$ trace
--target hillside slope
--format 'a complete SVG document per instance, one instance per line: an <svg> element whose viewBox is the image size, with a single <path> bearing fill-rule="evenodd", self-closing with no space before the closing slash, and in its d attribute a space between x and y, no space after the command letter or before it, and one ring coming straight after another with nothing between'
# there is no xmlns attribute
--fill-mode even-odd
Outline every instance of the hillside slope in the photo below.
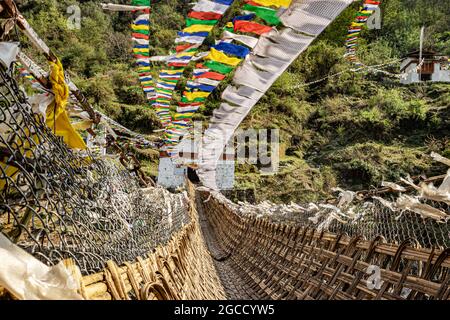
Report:
<svg viewBox="0 0 450 320"><path fill-rule="evenodd" d="M279 128L281 135L281 171L275 176L261 176L256 165L238 165L237 189L255 189L257 200L290 201L307 201L329 196L332 188L338 185L350 189L360 189L378 185L383 180L394 180L409 173L413 175L442 173L443 168L433 164L427 155L432 150L450 157L450 84L423 84L406 86L399 84L398 80L383 74L350 72L352 66L344 59L346 30L358 7L356 2L336 20L305 53L300 56L272 87L243 123L242 128ZM21 10L36 30L57 53L77 84L82 88L92 103L130 129L149 134L159 127L155 114L146 104L133 67L129 25L132 14L103 12L99 5L100 1L81 1L82 23L80 30L68 30L66 7L78 2L49 0L31 1L18 1ZM402 57L408 52L418 48L420 26L426 25L426 47L450 56L450 1L428 0L385 0L382 5L383 17L381 30L366 30L362 33L359 54L362 61L368 65L380 64ZM155 3L152 15L152 38L153 54L166 54L171 47L177 30L181 28L188 9L188 1L169 0ZM219 102L220 92L216 92L209 99L206 106L195 119L207 119ZM157 158L154 152L138 151L150 174L155 174ZM312 85L303 85L341 71L347 72ZM385 70L394 73L399 73L399 63Z"/></svg>

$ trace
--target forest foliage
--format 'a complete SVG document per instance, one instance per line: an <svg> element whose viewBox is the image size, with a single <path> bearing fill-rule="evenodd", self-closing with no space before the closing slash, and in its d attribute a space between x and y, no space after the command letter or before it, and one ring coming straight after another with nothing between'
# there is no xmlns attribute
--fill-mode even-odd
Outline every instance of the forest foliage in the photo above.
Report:
<svg viewBox="0 0 450 320"><path fill-rule="evenodd" d="M329 196L332 188L338 185L350 189L369 188L378 185L383 180L395 180L409 173L413 175L442 173L443 168L433 164L427 154L432 150L450 157L450 84L437 84L401 85L398 79L381 74L350 72L352 67L343 57L345 52L344 43L347 27L352 20L359 5L358 0L350 7L296 60L267 93L243 123L242 128L279 128L281 132L281 171L276 176L260 176L256 165L239 165L237 173L238 188L255 188L258 200L269 199L279 201L305 201ZM159 128L156 116L147 104L139 86L131 54L130 24L133 14L105 12L99 6L102 1L48 0L17 0L21 11L35 29L58 55L74 81L84 92L95 107L106 112L127 127L148 135ZM363 30L358 55L366 65L382 64L403 57L409 52L418 49L420 28L426 26L425 47L450 56L450 1L434 0L384 0L382 6L382 28L378 30ZM181 29L189 8L188 1L168 0L154 3L151 18L151 55L167 54L172 47L176 32ZM81 7L81 29L69 30L67 7L74 4ZM214 93L197 119L208 119L220 96ZM338 72L344 73L313 85L304 84ZM399 73L399 62L384 70L394 73ZM155 156L145 163L155 166ZM124 4L128 1L110 1ZM37 55L32 57L43 63Z"/></svg>

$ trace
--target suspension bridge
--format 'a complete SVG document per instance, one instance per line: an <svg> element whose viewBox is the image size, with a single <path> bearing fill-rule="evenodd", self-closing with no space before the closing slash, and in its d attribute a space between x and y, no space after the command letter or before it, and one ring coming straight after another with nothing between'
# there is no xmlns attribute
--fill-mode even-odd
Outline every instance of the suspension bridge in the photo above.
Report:
<svg viewBox="0 0 450 320"><path fill-rule="evenodd" d="M183 192L172 193L156 185L145 175L137 158L118 141L114 128L141 141L145 139L93 109L80 91L63 73L58 59L33 30L11 1L0 1L1 12L7 19L1 40L15 27L23 31L37 49L45 55L53 69L46 75L32 60L18 54L21 49L12 41L8 41L0 72L0 297L8 299L89 299L100 300L289 299L312 300L336 299L413 300L450 300L450 173L431 178L409 177L395 183L387 182L379 189L357 193L341 190L335 199L318 203L284 205L233 203L221 194L215 186L215 166L223 148L221 134L230 135L278 77L352 1L346 0L327 1L307 0L290 2L267 0L269 4L288 7L281 16L249 6L245 9L264 13L267 23L279 26L279 30L233 20L235 28L265 30L258 39L226 34L248 44L249 49L233 48L243 58L235 72L232 85L225 89L220 107L213 115L201 151L199 174L201 185L187 181ZM57 116L63 96L73 106L68 114L88 122L90 126L103 125L110 135L105 144L118 155L108 158L95 154L75 138L76 126ZM166 124L164 149L170 154L177 146L171 139L180 119L169 119L164 111L171 102L163 85L151 88L145 57L138 54L144 90ZM14 70L17 58L32 75L37 84L55 97L48 105L54 113L45 112L45 117L34 109L28 96L18 85ZM171 83L163 79L173 79L194 55L184 45L175 56L163 59L173 68L160 73L160 83ZM223 14L227 9L224 2L200 1L189 16L198 17L209 8L211 17ZM211 49L204 57L220 57L233 64L220 53L233 47L222 45ZM198 90L192 90L179 109L197 107L200 100L190 100ZM132 9L142 13L136 21L144 20L149 11L136 3ZM433 153L429 159L450 166L450 160ZM199 35L182 34L180 42L199 41ZM210 58L201 68L224 68ZM110 4L104 7L110 10L131 10L129 6L118 7ZM136 32L136 42L142 46L142 38ZM181 129L178 141L188 133ZM378 1L365 1L373 7Z"/></svg>

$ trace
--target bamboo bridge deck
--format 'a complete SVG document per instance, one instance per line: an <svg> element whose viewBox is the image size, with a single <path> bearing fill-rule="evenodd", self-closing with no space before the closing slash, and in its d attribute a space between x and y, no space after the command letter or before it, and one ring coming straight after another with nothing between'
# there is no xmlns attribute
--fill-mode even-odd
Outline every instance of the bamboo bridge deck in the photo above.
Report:
<svg viewBox="0 0 450 320"><path fill-rule="evenodd" d="M82 277L78 272L82 294L85 299L153 299L157 300L174 299L307 299L311 300L330 299L381 299L392 300L415 299L439 299L448 300L450 296L449 280L450 249L444 251L415 248L411 241L406 241L399 245L384 243L381 237L370 240L325 232L318 232L312 229L276 223L266 219L240 217L225 204L206 193L196 193L191 184L190 188L191 206L190 211L191 221L175 234L166 246L161 246L147 256L119 267L111 260L102 272ZM366 270L371 265L380 266L381 287L375 288L368 286Z"/></svg>

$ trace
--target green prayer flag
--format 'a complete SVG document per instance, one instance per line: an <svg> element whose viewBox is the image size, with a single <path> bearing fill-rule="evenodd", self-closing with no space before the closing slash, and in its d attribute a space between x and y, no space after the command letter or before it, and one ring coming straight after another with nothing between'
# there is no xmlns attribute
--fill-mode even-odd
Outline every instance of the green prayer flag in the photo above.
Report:
<svg viewBox="0 0 450 320"><path fill-rule="evenodd" d="M148 52L136 51L137 52L133 52L135 53L133 54L140 55L144 56L149 57L149 53Z"/></svg>
<svg viewBox="0 0 450 320"><path fill-rule="evenodd" d="M208 60L203 63L207 68L208 68L216 72L223 74L227 74L233 71L234 68L216 61Z"/></svg>
<svg viewBox="0 0 450 320"><path fill-rule="evenodd" d="M174 84L178 83L178 80L174 79L161 79L162 82L176 83Z"/></svg>
<svg viewBox="0 0 450 320"><path fill-rule="evenodd" d="M150 0L132 0L132 5L137 6L150 6Z"/></svg>
<svg viewBox="0 0 450 320"><path fill-rule="evenodd" d="M244 10L254 12L256 16L257 16L266 22L271 25L277 25L281 23L277 15L277 11L276 10L264 7L249 5L251 4L246 4L241 8Z"/></svg>
<svg viewBox="0 0 450 320"><path fill-rule="evenodd" d="M214 25L216 24L218 20L202 20L193 18L190 18L186 19L186 26L188 27L194 25Z"/></svg>
<svg viewBox="0 0 450 320"><path fill-rule="evenodd" d="M183 103L198 102L202 102L206 100L206 98L196 98L192 100L188 100L186 97L182 97L182 101Z"/></svg>
<svg viewBox="0 0 450 320"><path fill-rule="evenodd" d="M140 33L138 34L149 35L149 33L150 35L149 30L133 30L134 33Z"/></svg>
<svg viewBox="0 0 450 320"><path fill-rule="evenodd" d="M164 93L171 94L173 93L173 90L169 90L161 88L157 88L159 89L156 91Z"/></svg>

